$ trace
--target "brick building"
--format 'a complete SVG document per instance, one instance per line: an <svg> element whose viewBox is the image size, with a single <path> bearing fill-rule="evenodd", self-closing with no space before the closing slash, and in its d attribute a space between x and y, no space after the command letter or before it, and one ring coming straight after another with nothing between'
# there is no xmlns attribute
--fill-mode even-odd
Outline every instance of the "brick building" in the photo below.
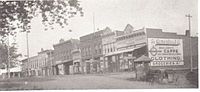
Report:
<svg viewBox="0 0 200 92"><path fill-rule="evenodd" d="M73 66L73 72L74 74L79 73L83 73L84 71L83 72L84 64L82 61L81 55L81 51L80 48L78 48L73 50L72 51L72 56L73 64L74 68Z"/></svg>
<svg viewBox="0 0 200 92"><path fill-rule="evenodd" d="M32 56L34 57L30 57L26 65L27 65L27 69L26 69L28 74L26 75L31 76L41 76L41 69L39 67L40 65L38 60L38 56Z"/></svg>
<svg viewBox="0 0 200 92"><path fill-rule="evenodd" d="M105 30L101 30L87 35L80 37L80 45L81 53L82 61L85 63L84 72L89 73L95 72L99 72L100 70L100 60L101 62L103 57L102 46L102 34L107 31L110 31L107 29Z"/></svg>
<svg viewBox="0 0 200 92"><path fill-rule="evenodd" d="M22 75L27 76L46 76L50 75L51 71L49 68L49 65L48 65L52 57L51 53L52 55L52 50L45 50L41 49L40 53L39 51L38 54L36 56L30 57L28 60L27 58L22 60L22 70L24 74Z"/></svg>
<svg viewBox="0 0 200 92"><path fill-rule="evenodd" d="M66 41L65 42L62 38L59 43L54 45L53 44L54 50L54 74L61 75L73 73L73 64L72 51L79 48L79 40L75 39L71 39Z"/></svg>
<svg viewBox="0 0 200 92"><path fill-rule="evenodd" d="M115 38L116 40L115 45L114 43L116 49L115 52L110 53L106 55L105 55L108 59L110 62L111 60L110 64L112 67L110 68L111 72L121 71L125 71L130 69L133 68L133 59L134 59L142 54L146 53L145 52L146 44L146 39L145 30L144 28L137 30L133 30L133 28L129 23L125 28L123 32L124 32L123 34L116 37Z"/></svg>
<svg viewBox="0 0 200 92"><path fill-rule="evenodd" d="M104 69L104 71L112 71L112 67L113 67L111 60L110 62L110 57L104 57L116 51L116 47L115 45L116 41L116 37L122 35L123 35L124 32L122 31L111 31L111 29L107 27L107 29L108 29L110 30L102 34L102 44L103 50L104 62L102 62L101 67L101 69Z"/></svg>
<svg viewBox="0 0 200 92"><path fill-rule="evenodd" d="M158 41L165 39L164 40L165 42L159 42L164 44L167 43L167 41L167 39L169 44L167 44L165 46L166 51L165 49L162 53L166 53L171 54L177 57L180 57L180 60L178 60L174 58L174 60L169 60L165 63L160 61L166 61L164 60L154 60L155 62L151 62L155 64L156 65L152 65L153 68L161 68L172 69L170 68L177 69L189 69L191 64L190 62L190 58L191 54L190 51L192 51L193 63L193 68L196 68L197 70L198 64L198 37L191 37L191 42L192 50L190 48L190 35L188 29L185 34L186 35L179 35L175 33L167 32L163 32L162 29L156 29L148 28L146 29L148 40L149 41L150 39L154 39ZM179 47L171 46L172 50L171 48L170 50L172 51L165 52L167 51L166 47L170 47L170 46L166 46L167 45L171 44L172 45L176 44L180 44L180 46ZM151 56L151 50L150 46L148 48L149 53L148 54L150 58ZM177 53L181 54L179 55L174 54L173 49L177 49L176 52ZM149 44L151 42L148 42L148 46ZM169 41L171 40L172 42L171 43ZM178 42L179 40L181 42L179 43ZM175 41L177 42L175 43L175 42L172 41ZM162 55L165 56L167 55ZM169 54L168 57L170 56ZM159 61L157 62L155 61Z"/></svg>
<svg viewBox="0 0 200 92"><path fill-rule="evenodd" d="M132 26L128 24L124 30L124 34L116 37L116 41L114 45L114 47L117 49L113 52L111 52L107 54L105 54L106 61L110 61L110 66L113 66L109 69L112 70L109 72L122 71L132 70L135 68L134 61L134 60L143 55L147 56L153 60L150 65L152 69L162 69L160 68L167 69L189 69L191 64L190 61L190 50L189 36L188 31L187 31L186 35L178 35L175 33L167 32L163 32L162 29L144 28L136 30L134 30ZM198 66L198 38L196 37L191 37L192 50L193 62L193 68L197 68Z"/></svg>
<svg viewBox="0 0 200 92"><path fill-rule="evenodd" d="M46 76L50 75L51 71L50 66L49 68L50 65L48 64L51 64L51 60L49 60L53 58L52 57L53 51L51 50L44 50L42 48L40 52L38 52L38 56L39 68L40 70L38 71L40 71L42 76Z"/></svg>

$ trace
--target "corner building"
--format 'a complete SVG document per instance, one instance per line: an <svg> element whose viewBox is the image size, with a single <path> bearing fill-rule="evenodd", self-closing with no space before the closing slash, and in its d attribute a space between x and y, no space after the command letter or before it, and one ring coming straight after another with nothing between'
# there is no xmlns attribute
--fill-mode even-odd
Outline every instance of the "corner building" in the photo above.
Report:
<svg viewBox="0 0 200 92"><path fill-rule="evenodd" d="M115 36L116 40L114 43L115 51L109 53L105 53L104 55L105 57L105 61L109 62L110 69L109 67L110 72L127 71L131 71L135 69L134 60L138 58L143 55L147 56L152 59L150 66L151 69L172 69L177 70L190 69L191 67L191 63L190 58L191 56L190 51L192 51L192 61L193 59L192 66L195 69L199 68L198 67L198 37L191 37L191 44L192 48L190 48L190 40L189 31L186 31L185 35L179 35L175 33L169 32L163 32L162 29L149 28L145 28L134 30L134 28L129 24L125 27L123 35L120 35L116 37Z"/></svg>
<svg viewBox="0 0 200 92"><path fill-rule="evenodd" d="M198 67L198 37L191 37L190 38L190 33L189 30L186 30L185 35L179 35L175 33L169 32L163 32L162 29L156 29L148 28L146 29L148 40L148 56L153 60L150 65L155 69L161 69L159 68L170 69L180 70L185 69L190 69L192 64L192 68L197 69ZM191 64L191 55L192 57L192 61L194 61ZM191 38L191 42L190 39ZM191 45L191 49L190 47Z"/></svg>

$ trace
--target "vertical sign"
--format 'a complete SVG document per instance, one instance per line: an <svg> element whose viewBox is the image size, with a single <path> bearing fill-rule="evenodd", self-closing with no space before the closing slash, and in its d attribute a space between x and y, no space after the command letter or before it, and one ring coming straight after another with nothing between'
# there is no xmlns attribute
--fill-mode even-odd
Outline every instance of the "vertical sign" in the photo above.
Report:
<svg viewBox="0 0 200 92"><path fill-rule="evenodd" d="M153 61L151 62L151 66L163 66L180 65L184 65L183 58L183 44L182 39L172 39L156 38L148 38L148 45L149 59L150 57Z"/></svg>

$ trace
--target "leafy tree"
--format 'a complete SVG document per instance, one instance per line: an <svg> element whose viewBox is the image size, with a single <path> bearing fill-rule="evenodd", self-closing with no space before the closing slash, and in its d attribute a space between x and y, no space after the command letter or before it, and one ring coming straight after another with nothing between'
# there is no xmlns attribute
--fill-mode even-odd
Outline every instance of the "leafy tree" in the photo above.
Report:
<svg viewBox="0 0 200 92"><path fill-rule="evenodd" d="M78 14L82 16L83 16L82 8L80 6L79 2L76 0L32 0L21 0L17 1L0 1L0 36L6 37L8 35L15 35L16 33L16 29L21 32L24 32L29 31L29 30L31 27L30 23L33 18L34 17L38 16L42 16L42 20L41 20L45 26L45 30L48 30L48 28L54 28L53 24L57 24L63 27L67 25L68 25L68 19L73 17Z"/></svg>
<svg viewBox="0 0 200 92"><path fill-rule="evenodd" d="M18 63L18 57L19 57L22 55L17 53L17 48L14 46L16 46L14 42L9 48L9 53L10 63L10 67L15 67ZM1 66L4 65L3 67L0 68L5 68L6 66L5 65L8 65L8 46L0 43L0 62Z"/></svg>
<svg viewBox="0 0 200 92"><path fill-rule="evenodd" d="M30 26L31 21L34 17L41 16L43 25L45 25L45 30L48 30L48 28L54 29L54 24L57 24L63 27L67 25L68 25L68 20L78 14L82 16L83 16L82 8L80 6L79 2L76 0L19 0L15 1L5 0L0 2L0 47L2 51L0 52L2 55L1 54L2 59L1 61L5 63L7 59L6 53L7 53L6 48L9 46L3 45L2 45L5 39L8 35L16 36L16 33L19 32L28 32L31 28L31 24ZM9 47L10 51L11 61L16 61L16 58L21 55L20 54L16 54L17 49L14 45Z"/></svg>

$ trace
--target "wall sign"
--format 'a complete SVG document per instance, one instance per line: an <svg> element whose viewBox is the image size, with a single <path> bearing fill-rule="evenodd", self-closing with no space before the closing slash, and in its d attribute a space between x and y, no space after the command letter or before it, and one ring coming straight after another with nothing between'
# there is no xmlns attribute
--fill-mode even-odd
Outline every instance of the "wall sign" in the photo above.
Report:
<svg viewBox="0 0 200 92"><path fill-rule="evenodd" d="M156 38L148 38L148 46L149 58L151 58L153 60L150 65L153 66L163 66L180 65L184 65L183 58L183 44L182 39L172 39Z"/></svg>

